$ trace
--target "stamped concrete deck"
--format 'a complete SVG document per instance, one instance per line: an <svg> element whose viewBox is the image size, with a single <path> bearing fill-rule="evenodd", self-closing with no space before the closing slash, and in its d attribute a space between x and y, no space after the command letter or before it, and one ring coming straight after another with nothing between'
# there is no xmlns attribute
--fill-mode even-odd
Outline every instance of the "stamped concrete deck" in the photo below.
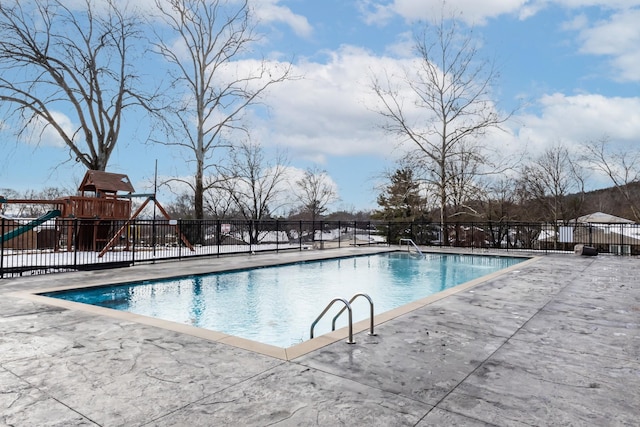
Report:
<svg viewBox="0 0 640 427"><path fill-rule="evenodd" d="M424 426L639 425L640 412L640 259L625 257L559 255L547 256L385 322L377 326L377 337L358 333L355 346L338 341L288 361L191 334L93 312L50 305L24 295L45 288L115 282L276 263L320 256L346 255L370 250L366 248L236 257L137 266L120 270L73 273L0 280L0 425L33 426L134 426L303 425Z"/></svg>

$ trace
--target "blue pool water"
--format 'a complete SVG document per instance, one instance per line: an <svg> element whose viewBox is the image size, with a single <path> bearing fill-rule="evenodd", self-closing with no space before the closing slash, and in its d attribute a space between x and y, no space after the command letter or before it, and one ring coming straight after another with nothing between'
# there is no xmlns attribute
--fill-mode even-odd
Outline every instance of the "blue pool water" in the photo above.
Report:
<svg viewBox="0 0 640 427"><path fill-rule="evenodd" d="M43 295L115 309L195 326L281 347L288 347L309 339L310 325L332 299L337 297L347 299L358 293L367 293L374 302L376 315L518 263L526 259L520 258L449 254L429 254L424 258L417 258L406 253L393 252L380 254L300 263L162 280L48 293ZM353 322L369 318L369 303L362 297L353 303ZM330 332L333 315L342 307L335 304L335 310L328 313L315 329L315 336ZM337 325L345 326L347 317L345 312Z"/></svg>

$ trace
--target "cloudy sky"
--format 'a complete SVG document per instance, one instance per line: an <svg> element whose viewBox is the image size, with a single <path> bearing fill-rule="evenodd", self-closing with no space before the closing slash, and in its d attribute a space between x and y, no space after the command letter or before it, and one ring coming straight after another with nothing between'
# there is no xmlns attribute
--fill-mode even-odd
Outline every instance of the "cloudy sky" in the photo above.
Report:
<svg viewBox="0 0 640 427"><path fill-rule="evenodd" d="M333 208L352 209L375 208L375 185L384 170L393 168L398 153L396 140L380 130L381 118L372 111L375 100L370 88L371 76L382 70L398 70L411 60L411 33L424 22L441 15L442 0L253 0L263 39L255 48L257 55L277 60L293 59L294 74L304 78L283 83L273 88L265 99L269 113L254 117L251 123L253 138L266 146L286 150L292 167L303 169L314 165L326 170L334 181L341 199ZM447 0L446 5L460 13L461 19L471 26L482 57L494 61L501 75L494 92L495 103L504 111L517 110L501 132L489 136L486 144L497 149L535 153L559 141L571 146L606 136L619 147L640 147L640 0ZM44 141L37 146L16 142L9 132L1 132L0 188L8 187L19 191L54 186L75 187L85 172L77 165L56 166L69 157L65 149ZM191 172L183 154L144 144L147 132L136 127L140 120L132 117L110 163L110 171L128 174L139 192L150 191L157 159L159 176L186 176ZM602 182L593 180L592 187L602 186Z"/></svg>

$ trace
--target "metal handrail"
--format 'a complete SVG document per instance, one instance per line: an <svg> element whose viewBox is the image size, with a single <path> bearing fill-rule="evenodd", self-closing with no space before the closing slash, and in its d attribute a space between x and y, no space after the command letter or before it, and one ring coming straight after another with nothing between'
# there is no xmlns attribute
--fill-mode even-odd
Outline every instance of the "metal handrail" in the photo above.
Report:
<svg viewBox="0 0 640 427"><path fill-rule="evenodd" d="M377 335L374 332L374 304L371 298L366 294L362 293L358 293L351 298L348 302L351 304L357 298L361 296L366 298L369 302L370 306L370 328L369 335L373 336ZM344 311L347 307L343 307L335 316L332 321L332 331L335 331L336 326L336 322L338 318Z"/></svg>
<svg viewBox="0 0 640 427"><path fill-rule="evenodd" d="M312 324L310 330L310 338L313 339L314 337L314 327L335 302L341 301L345 304L345 308L348 310L349 324L349 334L347 344L356 344L353 340L353 330L352 313L352 309L349 302L342 298L335 298L329 303L323 311L316 319Z"/></svg>
<svg viewBox="0 0 640 427"><path fill-rule="evenodd" d="M400 239L399 240L399 245L402 245L402 242L409 242L414 247L421 257L424 257L424 255L422 252L413 240L408 238L402 238ZM408 247L410 246L408 245L407 245Z"/></svg>

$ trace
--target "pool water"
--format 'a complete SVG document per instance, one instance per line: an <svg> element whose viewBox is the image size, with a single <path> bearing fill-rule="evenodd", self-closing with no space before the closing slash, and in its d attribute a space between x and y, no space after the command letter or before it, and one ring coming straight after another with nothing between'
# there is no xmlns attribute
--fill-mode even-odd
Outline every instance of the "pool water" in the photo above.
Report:
<svg viewBox="0 0 640 427"><path fill-rule="evenodd" d="M524 261L526 258L447 254L428 254L423 259L403 252L391 252L382 254L297 263L293 264L127 284L47 293L42 295L83 303L95 305L186 324L285 348L309 339L310 325L334 297L349 300L356 293L366 293L373 300L376 314L384 312ZM344 305L335 305L315 327L314 335L318 336L331 331L331 319ZM364 298L358 298L353 304L353 322L369 318L369 304ZM338 328L346 325L347 316L345 312L336 324Z"/></svg>

